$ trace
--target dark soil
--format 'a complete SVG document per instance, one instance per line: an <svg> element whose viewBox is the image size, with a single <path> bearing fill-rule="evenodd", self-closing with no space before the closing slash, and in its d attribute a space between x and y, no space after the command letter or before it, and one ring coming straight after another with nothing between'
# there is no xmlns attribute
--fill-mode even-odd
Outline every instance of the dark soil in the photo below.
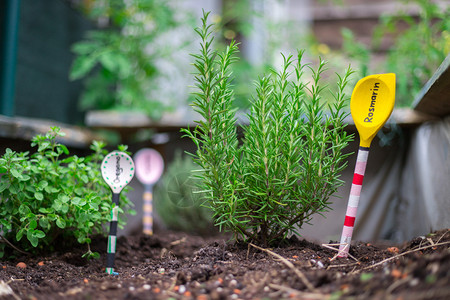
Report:
<svg viewBox="0 0 450 300"><path fill-rule="evenodd" d="M423 237L418 237L403 245L395 247L388 245L378 246L368 243L354 243L350 252L357 260L350 258L333 258L337 252L317 244L294 238L276 248L260 250L252 246L230 242L221 237L203 238L180 233L158 232L153 236L135 236L121 237L118 242L115 266L118 275L104 274L106 238L98 238L93 241L93 250L101 253L101 259L88 261L80 257L86 249L79 247L68 252L38 257L21 257L11 261L0 261L0 299L196 299L404 299L450 299L450 230L446 229ZM26 268L17 267L18 262L26 263Z"/></svg>

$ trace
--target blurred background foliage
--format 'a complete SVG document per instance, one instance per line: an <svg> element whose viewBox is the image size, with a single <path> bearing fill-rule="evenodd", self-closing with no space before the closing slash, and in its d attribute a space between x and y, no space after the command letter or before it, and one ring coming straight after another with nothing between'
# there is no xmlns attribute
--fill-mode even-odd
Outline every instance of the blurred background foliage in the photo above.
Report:
<svg viewBox="0 0 450 300"><path fill-rule="evenodd" d="M443 11L434 1L422 0L402 1L409 5L416 5L419 9L418 15L413 16L401 11L381 15L373 33L370 44L361 42L353 31L347 28L341 28L342 46L338 48L322 43L311 29L313 21L305 19L299 22L285 16L272 17L277 14L271 11L288 5L290 1L276 0L271 1L237 0L218 1L220 8L212 14L216 34L215 47L221 51L232 39L240 43L240 59L233 70L235 91L235 107L247 109L256 78L278 64L275 57L279 57L279 52L294 52L298 49L305 49L311 63L316 64L319 56L328 61L329 75L332 79L335 72L345 69L350 63L357 72L354 81L369 74L392 72L397 73L397 105L409 107L417 94L449 52L450 34L450 21L448 5ZM197 12L191 11L179 4L184 1L142 0L91 0L83 2L82 11L99 25L97 30L90 31L85 39L73 45L72 50L76 55L70 75L71 80L84 79L85 88L79 102L82 109L107 109L143 111L153 119L159 119L165 111L176 110L186 106L190 98L188 89L184 90L180 86L192 83L189 53L198 45L193 35ZM345 8L348 1L322 1L317 3L332 3ZM165 68L179 69L177 77L169 72L169 76L164 76ZM386 36L391 41L388 49L380 49ZM158 63L165 58L172 60L171 65ZM174 86L178 87L178 94L169 92ZM174 56L185 58L180 61L173 61ZM311 6L315 1L302 1ZM383 51L383 58L380 62L379 53Z"/></svg>
<svg viewBox="0 0 450 300"><path fill-rule="evenodd" d="M415 98L424 85L430 78L445 58L450 52L450 11L449 7L443 10L433 1L425 0L410 0L404 2L410 4L415 3L419 8L419 13L417 17L410 16L405 12L400 11L398 15L381 15L379 24L374 31L371 45L366 45L357 41L353 32L346 28L342 29L343 42L342 53L356 62L355 66L359 71L360 78L372 73L387 72L397 73L396 106L411 106ZM374 62L374 52L379 50L383 40L387 36L392 36L393 42L387 51L385 59L380 63Z"/></svg>
<svg viewBox="0 0 450 300"><path fill-rule="evenodd" d="M146 112L153 119L160 119L163 112L173 108L169 101L155 97L154 91L159 90L157 78L161 73L156 60L169 56L174 52L169 45L161 44L160 39L164 34L188 22L188 19L178 20L175 15L175 11L168 1L158 0L108 0L106 1L88 1L81 7L83 12L90 18L98 23L98 29L88 32L85 39L73 45L72 50L76 55L69 75L72 80L84 79L85 88L80 99L80 108L84 110L91 109L99 109L134 110ZM183 47L180 43L177 47Z"/></svg>
<svg viewBox="0 0 450 300"><path fill-rule="evenodd" d="M178 151L159 182L156 185L154 191L155 199L154 203L156 212L165 226L170 229L203 235L209 235L218 231L214 227L212 219L212 213L209 208L202 206L203 193L197 189L198 180L195 176L195 171L198 167L189 156L183 156L180 150Z"/></svg>

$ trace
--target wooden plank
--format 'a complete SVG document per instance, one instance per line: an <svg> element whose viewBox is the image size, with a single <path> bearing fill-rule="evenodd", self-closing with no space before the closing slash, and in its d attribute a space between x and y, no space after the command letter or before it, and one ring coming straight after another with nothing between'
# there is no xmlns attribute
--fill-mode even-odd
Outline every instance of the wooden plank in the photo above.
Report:
<svg viewBox="0 0 450 300"><path fill-rule="evenodd" d="M192 128L196 126L195 120L198 120L198 115L189 109L180 111L177 113L171 113L165 114L163 118L158 121L154 121L149 118L144 113L138 112L97 111L91 111L86 116L86 125L94 129L103 129L117 131L123 138L134 133L141 129L147 129L151 128L157 132L169 132L178 131L182 128ZM409 108L395 108L387 123L395 123L402 127L415 127L425 122L437 118L413 110ZM248 124L248 120L244 112L237 112L237 125L242 126ZM354 123L350 115L345 121L349 126L349 130L354 130Z"/></svg>
<svg viewBox="0 0 450 300"><path fill-rule="evenodd" d="M88 129L77 126L69 125L51 120L40 119L20 117L9 117L0 115L0 138L6 138L26 140L30 140L38 134L44 134L48 132L50 128L55 126L60 127L62 132L66 134L64 137L58 137L59 142L67 146L79 148L84 148L89 147L93 140L100 138L93 133Z"/></svg>
<svg viewBox="0 0 450 300"><path fill-rule="evenodd" d="M427 82L418 95L413 105L414 109L420 112L439 117L444 117L450 114L450 53L439 67L430 80Z"/></svg>
<svg viewBox="0 0 450 300"><path fill-rule="evenodd" d="M415 127L420 125L425 122L438 119L436 117L416 111L410 108L395 108L392 114L387 123L389 124L393 122L404 128L409 127Z"/></svg>
<svg viewBox="0 0 450 300"><path fill-rule="evenodd" d="M161 120L156 121L152 120L143 112L129 111L114 111L108 110L90 111L86 114L85 121L86 125L91 128L113 130L118 132L123 131L129 132L136 131L140 129L148 129L150 128L162 132L177 131L188 126L195 126L194 122L195 118L193 114L189 112L190 108L188 108L183 112L165 113Z"/></svg>
<svg viewBox="0 0 450 300"><path fill-rule="evenodd" d="M314 21L326 21L348 19L370 19L374 18L377 19L382 15L389 15L393 16L400 15L419 16L421 9L417 4L398 0L371 1L364 0L360 1L345 1L341 4L336 4L333 2L315 1L312 6L312 15ZM432 1L443 11L448 8L449 4L447 0Z"/></svg>
<svg viewBox="0 0 450 300"><path fill-rule="evenodd" d="M419 126L425 122L429 121L438 120L438 118L433 116L416 111L410 108L395 108L392 113L385 126L383 127L386 128L391 124L395 124L402 128L414 128ZM352 131L356 132L356 128L353 119L349 115L345 120L348 126L346 128L347 131Z"/></svg>
<svg viewBox="0 0 450 300"><path fill-rule="evenodd" d="M365 3L341 5L333 4L313 6L313 19L316 21L324 21L348 19L378 19L382 15L396 15L400 11L405 12L409 15L418 15L419 11L418 7L411 5L406 5L402 2L394 2L380 3L375 2L371 3Z"/></svg>

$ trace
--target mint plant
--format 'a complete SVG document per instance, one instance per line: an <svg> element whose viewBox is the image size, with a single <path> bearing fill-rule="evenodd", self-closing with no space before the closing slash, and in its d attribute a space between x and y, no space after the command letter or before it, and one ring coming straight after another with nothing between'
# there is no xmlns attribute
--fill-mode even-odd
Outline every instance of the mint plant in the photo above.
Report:
<svg viewBox="0 0 450 300"><path fill-rule="evenodd" d="M194 95L196 99L192 105L202 118L193 130L183 129L184 133L195 143L197 150L192 156L201 169L197 176L201 181L201 190L205 193L206 203L212 209L216 224L221 229L232 231L236 238L268 245L295 232L304 224L309 222L315 213L321 214L330 209L330 197L342 183L339 173L346 167L344 148L352 138L344 129L346 125L344 119L348 115L347 104L348 100L344 91L352 72L350 68L337 80L337 91L334 95L335 101L327 106L329 111L325 113L325 105L320 102L325 89L319 81L326 67L322 60L316 70L302 63L303 51L299 51L296 58L283 56L284 63L280 70L259 78L248 117L249 123L243 127L244 137L241 144L237 138L235 112L232 108L233 96L231 70L238 48L233 40L223 53L213 50L212 26L207 23L208 13L204 13L201 27L196 30L201 39L200 54L194 54L196 72L195 77L197 90ZM313 72L310 83L304 80L306 70Z"/></svg>
<svg viewBox="0 0 450 300"><path fill-rule="evenodd" d="M79 244L87 244L87 251L85 256L97 258L98 254L91 252L89 245L93 234L105 233L102 225L109 221L111 206L111 193L109 188L102 178L100 171L100 164L106 153L105 144L101 142L94 142L91 146L92 154L86 157L70 156L67 147L57 142L57 138L64 135L58 127L53 127L47 134L34 136L31 145L37 147L37 151L31 155L27 152L17 153L8 148L0 160L0 171L2 175L0 179L0 257L4 256L6 246L9 245L17 250L29 252L49 251L53 249L52 243L58 238L68 241L76 240ZM131 214L131 202L122 195L121 202L121 207ZM126 147L121 145L120 150L124 151ZM125 221L121 219L119 224L123 225Z"/></svg>

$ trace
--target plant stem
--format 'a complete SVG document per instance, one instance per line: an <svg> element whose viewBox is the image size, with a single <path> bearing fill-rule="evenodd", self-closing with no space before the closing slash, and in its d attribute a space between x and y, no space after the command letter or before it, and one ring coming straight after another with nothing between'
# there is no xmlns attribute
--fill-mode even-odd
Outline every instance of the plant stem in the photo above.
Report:
<svg viewBox="0 0 450 300"><path fill-rule="evenodd" d="M1 238L4 242L5 243L17 251L23 254L27 255L31 255L31 254L20 249L15 246L4 237L1 234L0 236L0 240Z"/></svg>

